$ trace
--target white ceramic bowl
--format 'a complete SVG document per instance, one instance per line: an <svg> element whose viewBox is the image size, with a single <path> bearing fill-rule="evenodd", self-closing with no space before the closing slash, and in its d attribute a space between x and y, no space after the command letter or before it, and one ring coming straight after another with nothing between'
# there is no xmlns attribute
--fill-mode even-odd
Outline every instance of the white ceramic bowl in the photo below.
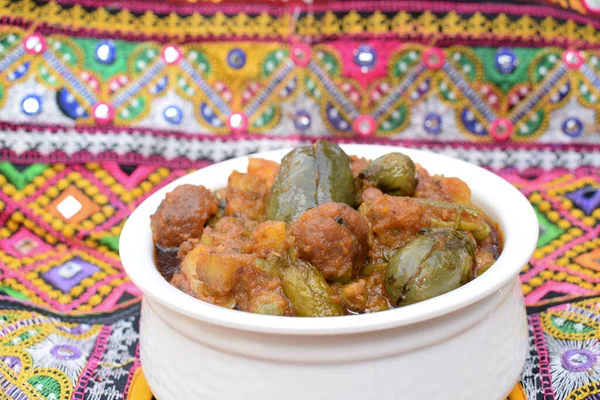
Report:
<svg viewBox="0 0 600 400"><path fill-rule="evenodd" d="M154 394L161 400L226 399L280 400L393 399L495 400L505 398L520 376L528 347L527 321L518 275L534 251L538 236L538 223L533 210L526 198L514 187L493 173L459 160L428 152L383 146L348 145L343 147L346 153L372 158L394 151L404 152L433 173L459 177L471 187L474 202L499 223L504 235L504 250L498 260L484 275L456 290L433 299L402 308L367 315L320 318L299 318L258 315L223 308L202 302L178 290L165 281L154 266L153 249L149 219L167 192L184 183L200 184L214 190L225 186L232 170L247 171L247 156L210 166L177 180L151 196L136 209L127 221L120 238L120 256L127 274L143 293L140 354L145 375ZM289 149L254 155L279 162Z"/></svg>

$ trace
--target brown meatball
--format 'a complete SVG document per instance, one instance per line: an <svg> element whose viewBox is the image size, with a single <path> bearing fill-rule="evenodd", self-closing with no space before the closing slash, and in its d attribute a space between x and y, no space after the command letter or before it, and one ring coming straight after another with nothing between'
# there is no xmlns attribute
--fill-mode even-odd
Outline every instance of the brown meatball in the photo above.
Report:
<svg viewBox="0 0 600 400"><path fill-rule="evenodd" d="M326 280L345 282L349 280L352 276L356 276L364 264L370 248L371 237L369 223L356 211L346 204L330 202L307 211L291 224L290 232L301 259L311 262L322 273Z"/></svg>
<svg viewBox="0 0 600 400"><path fill-rule="evenodd" d="M151 225L154 243L164 248L178 247L185 241L192 238L200 238L207 220L218 211L218 202L214 195L205 187L186 184L177 187L171 192L167 193L157 210L151 217Z"/></svg>

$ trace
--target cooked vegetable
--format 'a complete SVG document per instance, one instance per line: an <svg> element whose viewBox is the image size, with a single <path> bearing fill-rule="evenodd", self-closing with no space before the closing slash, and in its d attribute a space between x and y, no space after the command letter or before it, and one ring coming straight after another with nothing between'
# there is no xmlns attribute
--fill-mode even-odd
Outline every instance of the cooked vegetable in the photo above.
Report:
<svg viewBox="0 0 600 400"><path fill-rule="evenodd" d="M250 159L247 173L235 171L229 176L228 185L212 193L201 186L183 185L168 194L151 221L159 269L175 287L201 300L223 307L266 315L318 317L377 312L422 301L452 290L484 273L496 262L502 250L502 236L498 226L471 202L471 191L466 183L457 178L432 175L401 153L391 153L372 161L354 156L349 157L335 144L318 140L314 145L297 148L286 155L281 164L261 159Z"/></svg>
<svg viewBox="0 0 600 400"><path fill-rule="evenodd" d="M270 253L266 259L257 258L255 261L255 265L263 272L267 275L273 277L280 276L282 271L285 267L285 257L276 253Z"/></svg>
<svg viewBox="0 0 600 400"><path fill-rule="evenodd" d="M467 184L459 178L436 175L431 176L422 166L417 165L417 176L418 182L417 187L413 196L417 198L423 198L467 205L471 204L471 191Z"/></svg>
<svg viewBox="0 0 600 400"><path fill-rule="evenodd" d="M268 160L257 158L249 158L248 174L255 176L261 179L266 182L267 189L270 189L275 179L279 169L279 165L275 162Z"/></svg>
<svg viewBox="0 0 600 400"><path fill-rule="evenodd" d="M250 307L249 311L255 313L269 315L277 315L279 316L284 315L287 304L287 300L280 294L275 292L271 292L266 290L261 292L258 296L252 299L250 303Z"/></svg>
<svg viewBox="0 0 600 400"><path fill-rule="evenodd" d="M472 207L464 205L424 199L413 199L416 201L436 207L442 210L454 211L455 220L451 221L434 218L431 219L431 227L444 227L457 229L471 232L477 241L483 241L489 234L491 229L487 223L485 222L483 213Z"/></svg>
<svg viewBox="0 0 600 400"><path fill-rule="evenodd" d="M363 268L361 270L359 275L367 277L377 273L388 270L387 269L387 263L376 263L378 264L373 264L367 265Z"/></svg>
<svg viewBox="0 0 600 400"><path fill-rule="evenodd" d="M387 295L395 306L401 306L416 303L448 292L459 287L468 281L473 265L474 260L475 244L469 236L463 232L450 229L433 229L416 238L402 248L393 253L389 261L386 276L385 287Z"/></svg>
<svg viewBox="0 0 600 400"><path fill-rule="evenodd" d="M228 186L225 194L226 206L224 211L226 216L241 216L251 220L258 221L262 220L264 216L266 203L265 198L267 191L267 187L265 181L251 174L245 174L234 171L230 176L228 182Z"/></svg>
<svg viewBox="0 0 600 400"><path fill-rule="evenodd" d="M252 234L255 250L260 256L264 256L272 252L283 254L287 251L288 244L286 240L286 228L284 223L280 221L266 221L261 223Z"/></svg>
<svg viewBox="0 0 600 400"><path fill-rule="evenodd" d="M267 199L266 219L282 221L287 224L296 219L306 210L331 201L344 203L352 206L354 202L354 184L347 155L335 144L323 141L317 141L313 146L301 147L294 150L287 154L282 161L279 171Z"/></svg>
<svg viewBox="0 0 600 400"><path fill-rule="evenodd" d="M266 220L273 220L282 221L288 223L300 216L306 210L317 206L315 194L317 189L316 174L316 167L315 158L311 147L302 147L295 149L286 155L283 159L277 176L267 198L266 215Z"/></svg>
<svg viewBox="0 0 600 400"><path fill-rule="evenodd" d="M495 258L491 251L484 248L478 248L475 253L475 267L473 273L473 278L481 275L487 271L495 262Z"/></svg>
<svg viewBox="0 0 600 400"><path fill-rule="evenodd" d="M399 153L391 153L372 160L369 166L361 173L367 180L386 193L397 196L412 196L417 186L416 168L414 162L406 155Z"/></svg>
<svg viewBox="0 0 600 400"><path fill-rule="evenodd" d="M471 232L479 230L485 222L483 213L472 207L463 205L422 199L385 195L365 201L358 210L371 223L375 241L369 255L372 260L384 260L389 251L402 247L419 234L420 229L439 228L452 228Z"/></svg>
<svg viewBox="0 0 600 400"><path fill-rule="evenodd" d="M343 287L341 291L341 296L345 306L350 310L357 312L363 312L366 310L368 298L366 285L366 281L363 279L348 284Z"/></svg>
<svg viewBox="0 0 600 400"><path fill-rule="evenodd" d="M489 236L491 231L491 227L484 221L481 225L471 232L476 240L480 242L484 240Z"/></svg>
<svg viewBox="0 0 600 400"><path fill-rule="evenodd" d="M226 295L230 293L238 279L244 263L243 256L232 254L211 254L210 248L204 245L200 244L188 253L182 262L182 272L189 278L197 279L205 283L211 291L218 295Z"/></svg>
<svg viewBox="0 0 600 400"><path fill-rule="evenodd" d="M317 165L317 204L320 205L330 202L344 203L350 206L354 206L355 198L353 178L352 172L350 168L350 162L345 152L337 145L333 143L325 141L317 141L313 147L315 152Z"/></svg>
<svg viewBox="0 0 600 400"><path fill-rule="evenodd" d="M344 314L340 305L333 302L331 298L330 288L320 272L309 263L298 259L296 262L290 264L283 273L282 285L284 293L291 303L296 315L306 317L338 316Z"/></svg>

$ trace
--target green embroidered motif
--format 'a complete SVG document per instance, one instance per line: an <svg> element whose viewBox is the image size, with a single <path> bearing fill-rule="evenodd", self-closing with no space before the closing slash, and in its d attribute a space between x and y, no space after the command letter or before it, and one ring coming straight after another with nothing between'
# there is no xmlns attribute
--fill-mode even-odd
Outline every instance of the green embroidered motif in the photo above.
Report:
<svg viewBox="0 0 600 400"><path fill-rule="evenodd" d="M256 119L253 125L257 128L260 128L266 125L270 124L275 116L275 108L273 105L269 105L265 111Z"/></svg>
<svg viewBox="0 0 600 400"><path fill-rule="evenodd" d="M159 55L159 51L152 45L148 44L146 45L138 46L136 50L136 54L131 58L132 66L131 66L133 71L135 75L146 72L149 65L154 63ZM129 57L126 59L130 59Z"/></svg>
<svg viewBox="0 0 600 400"><path fill-rule="evenodd" d="M324 51L320 50L316 52L317 61L320 65L327 73L329 75L334 77L339 76L341 69L340 63L336 57L329 52Z"/></svg>
<svg viewBox="0 0 600 400"><path fill-rule="evenodd" d="M61 398L61 386L59 382L55 379L51 377L43 376L34 376L27 381L47 400L57 400Z"/></svg>
<svg viewBox="0 0 600 400"><path fill-rule="evenodd" d="M565 233L565 231L548 220L546 216L538 210L538 208L534 206L534 209L538 219L540 227L540 235L538 241L538 248L545 246Z"/></svg>
<svg viewBox="0 0 600 400"><path fill-rule="evenodd" d="M195 70L200 72L203 77L207 77L211 71L211 66L209 62L207 57L202 53L196 50L192 50L188 53L187 58L188 62L193 66Z"/></svg>
<svg viewBox="0 0 600 400"><path fill-rule="evenodd" d="M115 252L119 252L119 236L106 236L100 239L99 238L99 243L106 246Z"/></svg>
<svg viewBox="0 0 600 400"><path fill-rule="evenodd" d="M457 97L455 92L452 90L446 77L444 77L439 80L439 92L442 97L446 100L453 103L457 101Z"/></svg>
<svg viewBox="0 0 600 400"><path fill-rule="evenodd" d="M146 107L146 99L142 96L133 99L129 101L125 107L120 111L119 117L124 120L130 120L138 117L141 113L145 111Z"/></svg>
<svg viewBox="0 0 600 400"><path fill-rule="evenodd" d="M96 57L96 47L99 41L95 39L85 38L74 38L74 41L80 46L84 53L84 69L88 70L93 72L105 80L108 80L116 75L127 74L127 55L131 54L140 44L117 40L113 41L116 53L116 57L113 63L109 64L104 64L98 61Z"/></svg>
<svg viewBox="0 0 600 400"><path fill-rule="evenodd" d="M41 174L48 166L44 164L33 164L21 172L16 168L9 162L5 161L0 162L0 174L4 175L10 183L14 186L19 190L21 190L28 184L32 182L34 178Z"/></svg>
<svg viewBox="0 0 600 400"><path fill-rule="evenodd" d="M456 68L472 81L476 79L477 75L479 61L477 58L473 57L473 53L469 52L460 51L460 49L448 55L450 56L450 62L452 62Z"/></svg>
<svg viewBox="0 0 600 400"><path fill-rule="evenodd" d="M72 47L73 42L69 41L62 41L51 38L48 41L48 46L55 52L55 56L63 63L68 66L74 67L78 65L81 61L78 56L82 54L76 52L75 48ZM78 51L79 49L77 46L76 48Z"/></svg>
<svg viewBox="0 0 600 400"><path fill-rule="evenodd" d="M399 78L403 78L408 71L416 64L420 61L421 51L416 49L412 49L401 53L393 65L393 76Z"/></svg>
<svg viewBox="0 0 600 400"><path fill-rule="evenodd" d="M511 90L515 85L529 82L528 75L528 68L531 62L540 51L539 49L517 48L512 48L518 61L518 64L513 72L509 74L502 74L496 66L496 48L486 47L476 47L472 49L477 55L483 67L483 71L484 75L483 80L487 82L492 82L497 86L505 93Z"/></svg>
<svg viewBox="0 0 600 400"><path fill-rule="evenodd" d="M589 333L595 331L594 327L589 326L580 322L577 322L555 316L551 316L550 319L553 326L557 329L563 332L568 333L584 334Z"/></svg>
<svg viewBox="0 0 600 400"><path fill-rule="evenodd" d="M519 126L519 127L516 131L516 135L523 137L533 134L541 127L544 120L545 114L544 110L538 110L530 116L530 118Z"/></svg>
<svg viewBox="0 0 600 400"><path fill-rule="evenodd" d="M533 75L531 78L534 83L539 83L548 76L549 72L558 66L558 62L561 58L561 54L552 52L544 55L543 57L534 64L531 65Z"/></svg>
<svg viewBox="0 0 600 400"><path fill-rule="evenodd" d="M10 341L5 344L5 347L8 347L17 345L22 342L36 335L40 332L38 329L34 329L23 333L17 337L16 337Z"/></svg>
<svg viewBox="0 0 600 400"><path fill-rule="evenodd" d="M391 112L388 118L381 124L380 129L385 132L393 131L397 128L402 125L406 117L407 111L406 106L403 104L395 110Z"/></svg>
<svg viewBox="0 0 600 400"><path fill-rule="evenodd" d="M0 56L2 56L10 50L14 45L19 43L20 37L19 35L12 33L11 33L6 36L1 38L0 39Z"/></svg>
<svg viewBox="0 0 600 400"><path fill-rule="evenodd" d="M4 286L0 286L0 294L6 294L6 295L14 298L19 300L28 301L29 299L27 296L20 292L16 290L9 287Z"/></svg>
<svg viewBox="0 0 600 400"><path fill-rule="evenodd" d="M318 89L316 85L314 80L308 75L306 75L305 80L305 85L307 90L307 94L316 99L320 99L322 95L321 91Z"/></svg>
<svg viewBox="0 0 600 400"><path fill-rule="evenodd" d="M272 74L280 65L283 61L288 58L289 51L285 50L276 50L276 51L269 53L266 58L262 66L262 77L266 78Z"/></svg>

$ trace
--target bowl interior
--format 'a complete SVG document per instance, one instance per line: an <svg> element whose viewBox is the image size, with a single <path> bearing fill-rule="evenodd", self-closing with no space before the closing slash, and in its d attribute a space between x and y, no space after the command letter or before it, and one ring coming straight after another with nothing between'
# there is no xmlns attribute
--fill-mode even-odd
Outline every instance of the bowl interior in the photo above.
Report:
<svg viewBox="0 0 600 400"><path fill-rule="evenodd" d="M536 246L539 228L536 216L529 202L517 189L500 177L477 166L449 157L424 151L388 146L362 145L342 145L343 149L350 155L356 155L372 159L394 151L402 152L427 169L430 173L458 177L467 183L471 189L474 204L480 207L494 220L498 222L504 235L504 250L494 265L483 275L456 290L423 302L400 308L371 314L323 318L296 318L259 315L227 309L203 302L188 295L171 286L160 274L154 265L150 216L157 208L167 192L184 183L201 184L210 189L226 187L229 174L234 170L246 172L248 156L234 159L207 167L174 181L149 197L130 216L122 232L120 242L120 253L123 266L132 281L145 295L173 310L200 320L233 328L252 331L285 334L342 334L384 329L413 323L436 317L474 303L504 286L515 277L528 261ZM287 149L251 155L257 157L278 161L291 149Z"/></svg>

